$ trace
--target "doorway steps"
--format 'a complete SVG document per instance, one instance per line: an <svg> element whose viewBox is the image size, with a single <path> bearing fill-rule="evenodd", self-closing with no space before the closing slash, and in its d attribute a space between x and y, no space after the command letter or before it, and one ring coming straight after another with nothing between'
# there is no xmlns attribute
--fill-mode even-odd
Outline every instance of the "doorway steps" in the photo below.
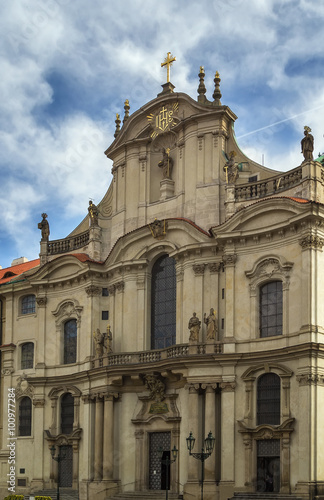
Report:
<svg viewBox="0 0 324 500"><path fill-rule="evenodd" d="M106 500L165 500L166 496L166 490L145 490L147 491L128 492L120 493L115 495L111 497L107 497ZM168 500L177 500L182 497L177 493L171 493L169 490L168 495Z"/></svg>
<svg viewBox="0 0 324 500"><path fill-rule="evenodd" d="M268 493L244 493L236 492L232 498L227 500L302 500L302 498L294 495L290 495L270 492Z"/></svg>
<svg viewBox="0 0 324 500"><path fill-rule="evenodd" d="M66 488L60 487L60 500L79 500L79 498L78 491L71 488ZM45 489L41 491L39 491L31 494L30 497L34 497L38 495L43 496L47 496L51 497L52 500L57 500L57 489Z"/></svg>

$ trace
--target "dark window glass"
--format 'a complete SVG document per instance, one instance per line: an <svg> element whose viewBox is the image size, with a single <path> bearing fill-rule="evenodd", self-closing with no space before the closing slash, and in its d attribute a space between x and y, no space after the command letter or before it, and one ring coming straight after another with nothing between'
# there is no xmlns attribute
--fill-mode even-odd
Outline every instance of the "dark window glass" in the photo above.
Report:
<svg viewBox="0 0 324 500"><path fill-rule="evenodd" d="M77 336L77 323L75 319L67 321L64 325L64 364L67 364L76 362Z"/></svg>
<svg viewBox="0 0 324 500"><path fill-rule="evenodd" d="M109 318L109 311L102 311L102 320L108 320Z"/></svg>
<svg viewBox="0 0 324 500"><path fill-rule="evenodd" d="M67 393L61 397L61 432L64 434L70 434L73 432L74 412L74 397L69 393Z"/></svg>
<svg viewBox="0 0 324 500"><path fill-rule="evenodd" d="M24 297L23 296L21 303L21 313L24 314L28 314L35 313L35 305L36 301L35 299L35 295L29 295Z"/></svg>
<svg viewBox="0 0 324 500"><path fill-rule="evenodd" d="M282 281L275 281L263 285L260 289L260 337L266 337L273 336L282 334L282 314L283 310L282 305Z"/></svg>
<svg viewBox="0 0 324 500"><path fill-rule="evenodd" d="M263 424L280 425L280 377L273 373L268 373L263 375L258 379L257 390L257 425Z"/></svg>
<svg viewBox="0 0 324 500"><path fill-rule="evenodd" d="M34 354L34 344L31 342L27 342L29 343L24 343L21 348L21 369L26 369L33 368Z"/></svg>
<svg viewBox="0 0 324 500"><path fill-rule="evenodd" d="M109 296L108 288L102 288L102 296Z"/></svg>
<svg viewBox="0 0 324 500"><path fill-rule="evenodd" d="M31 425L32 407L31 400L29 397L26 397L22 398L19 404L19 436L30 436L31 434Z"/></svg>
<svg viewBox="0 0 324 500"><path fill-rule="evenodd" d="M152 272L151 310L151 349L157 349L166 348L176 343L176 280L175 263L174 259L167 256L163 256L157 260L153 267Z"/></svg>

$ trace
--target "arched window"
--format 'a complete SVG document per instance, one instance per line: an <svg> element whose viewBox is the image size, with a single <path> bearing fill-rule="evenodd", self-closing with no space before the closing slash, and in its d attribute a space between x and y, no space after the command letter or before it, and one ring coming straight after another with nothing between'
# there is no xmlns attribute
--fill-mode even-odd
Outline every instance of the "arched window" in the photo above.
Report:
<svg viewBox="0 0 324 500"><path fill-rule="evenodd" d="M168 256L161 256L155 263L152 270L151 308L151 349L157 349L166 348L176 343L176 281L175 260Z"/></svg>
<svg viewBox="0 0 324 500"><path fill-rule="evenodd" d="M21 314L28 314L35 313L36 307L36 302L35 295L31 295L33 294L29 295L28 295L22 298L21 303Z"/></svg>
<svg viewBox="0 0 324 500"><path fill-rule="evenodd" d="M260 288L260 337L268 337L282 334L282 323L283 325L282 316L283 308L282 281L274 281L267 283Z"/></svg>
<svg viewBox="0 0 324 500"><path fill-rule="evenodd" d="M64 325L64 350L63 363L65 364L76 363L77 345L77 321L74 319L67 321Z"/></svg>
<svg viewBox="0 0 324 500"><path fill-rule="evenodd" d="M74 399L71 393L67 393L62 396L61 401L61 432L64 434L70 434L73 432L74 412Z"/></svg>
<svg viewBox="0 0 324 500"><path fill-rule="evenodd" d="M31 426L32 410L32 406L31 399L28 397L24 397L20 400L19 405L19 428L18 432L19 436L30 436L31 434Z"/></svg>
<svg viewBox="0 0 324 500"><path fill-rule="evenodd" d="M34 358L34 344L31 342L27 342L21 345L21 369L26 369L33 368Z"/></svg>
<svg viewBox="0 0 324 500"><path fill-rule="evenodd" d="M257 385L257 425L263 424L278 425L280 424L280 377L274 373L266 373L259 377Z"/></svg>

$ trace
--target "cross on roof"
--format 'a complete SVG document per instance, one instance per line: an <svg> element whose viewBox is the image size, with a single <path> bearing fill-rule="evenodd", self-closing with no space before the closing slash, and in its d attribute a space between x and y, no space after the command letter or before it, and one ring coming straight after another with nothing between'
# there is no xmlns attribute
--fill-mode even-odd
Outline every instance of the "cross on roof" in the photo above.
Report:
<svg viewBox="0 0 324 500"><path fill-rule="evenodd" d="M163 63L161 63L161 67L167 66L167 83L171 82L170 81L170 67L175 60L176 62L176 57L172 56L171 53L172 52L168 52L166 57Z"/></svg>

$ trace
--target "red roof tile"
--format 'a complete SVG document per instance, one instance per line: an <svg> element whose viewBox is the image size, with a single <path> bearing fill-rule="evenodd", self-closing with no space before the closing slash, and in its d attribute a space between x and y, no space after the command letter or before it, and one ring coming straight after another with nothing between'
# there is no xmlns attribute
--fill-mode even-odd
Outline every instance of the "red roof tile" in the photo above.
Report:
<svg viewBox="0 0 324 500"><path fill-rule="evenodd" d="M7 267L9 268L0 269L0 285L3 284L7 283L11 281L16 281L19 276L25 272L30 270L40 265L40 259L36 259L31 261L30 261L15 265L16 266Z"/></svg>

